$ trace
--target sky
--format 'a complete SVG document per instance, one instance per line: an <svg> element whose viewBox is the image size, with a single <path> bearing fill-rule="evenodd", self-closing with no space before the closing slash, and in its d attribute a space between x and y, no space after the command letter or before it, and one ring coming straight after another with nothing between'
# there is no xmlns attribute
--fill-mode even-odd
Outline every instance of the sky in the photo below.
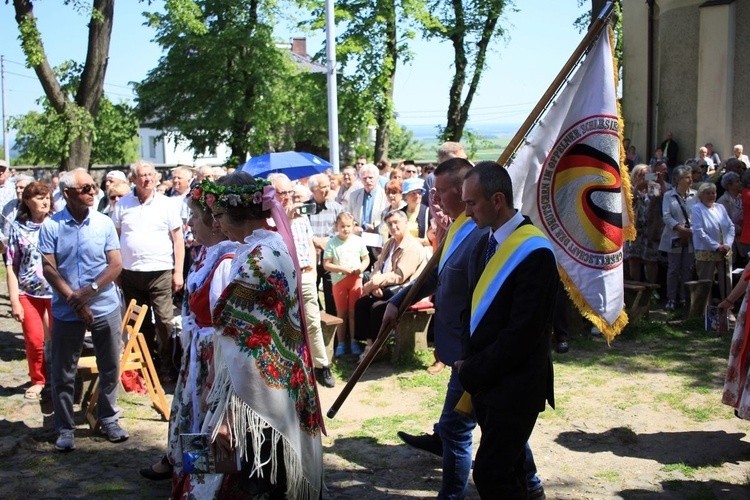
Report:
<svg viewBox="0 0 750 500"><path fill-rule="evenodd" d="M494 41L483 80L471 107L469 127L493 124L520 124L538 101L583 37L573 26L573 22L583 11L576 0L516 0L518 12L507 12L503 22L508 34L507 41ZM410 63L398 67L394 96L399 123L406 125L431 125L444 124L452 75L453 50L450 44L417 40L410 44L414 55ZM133 0L120 0L116 4L109 60L105 82L105 93L115 102L132 100L133 96L129 82L142 80L157 63L161 53L160 47L151 41L154 35L153 30L145 26L142 12L158 10L164 5L164 0L154 0L150 4ZM5 56L6 116L14 116L39 108L34 102L44 94L34 72L25 67L12 5L0 1L0 54ZM87 36L84 17L59 1L36 1L35 12L49 61L53 67L69 59L81 62L85 59ZM289 41L291 37L308 36L308 53L313 54L322 48L325 34L306 34L281 22L275 30L280 42Z"/></svg>

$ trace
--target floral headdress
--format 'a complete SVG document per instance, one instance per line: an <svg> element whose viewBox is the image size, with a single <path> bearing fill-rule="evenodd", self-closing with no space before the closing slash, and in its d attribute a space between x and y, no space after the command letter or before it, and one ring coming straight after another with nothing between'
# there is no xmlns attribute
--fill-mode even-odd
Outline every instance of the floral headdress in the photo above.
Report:
<svg viewBox="0 0 750 500"><path fill-rule="evenodd" d="M205 179L191 191L191 198L203 206L211 210L214 206L221 207L250 207L253 205L261 205L263 201L264 188L271 185L269 181L259 178L254 178L253 183L239 186L233 186L219 185L207 179Z"/></svg>

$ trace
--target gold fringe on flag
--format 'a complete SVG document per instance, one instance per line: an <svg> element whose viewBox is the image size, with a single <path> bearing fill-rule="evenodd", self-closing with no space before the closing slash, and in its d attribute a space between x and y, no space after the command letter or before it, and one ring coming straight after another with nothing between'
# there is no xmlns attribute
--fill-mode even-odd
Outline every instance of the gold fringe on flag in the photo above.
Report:
<svg viewBox="0 0 750 500"><path fill-rule="evenodd" d="M562 281L569 296L583 317L589 321L602 332L602 334L606 339L608 344L628 325L628 317L626 312L623 308L615 322L611 325L594 312L561 265L557 267Z"/></svg>
<svg viewBox="0 0 750 500"><path fill-rule="evenodd" d="M628 223L623 225L623 240L628 241L632 241L636 238L635 217L633 206L632 187L630 182L629 171L626 162L627 151L625 151L623 144L625 126L621 110L621 102L617 98L617 111L620 135L620 164L621 186L624 196L626 207L622 207L627 211L628 219ZM614 69L613 74L615 89L619 86L618 61L615 55L615 42L614 31L610 23L608 30L608 34L612 51L613 67ZM628 323L626 319L624 326Z"/></svg>

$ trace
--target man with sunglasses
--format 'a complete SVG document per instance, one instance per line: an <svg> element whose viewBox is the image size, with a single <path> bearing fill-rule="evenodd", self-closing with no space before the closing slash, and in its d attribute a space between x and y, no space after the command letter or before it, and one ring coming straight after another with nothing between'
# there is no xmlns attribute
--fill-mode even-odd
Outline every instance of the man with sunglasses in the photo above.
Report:
<svg viewBox="0 0 750 500"><path fill-rule="evenodd" d="M164 383L176 378L177 372L175 365L172 361L173 341L171 334L174 315L172 300L173 293L179 292L183 286L183 263L185 248L179 209L173 200L156 191L156 172L153 164L141 160L130 166L130 176L135 185L134 191L124 197L116 204L112 217L119 234L122 247L123 267L120 282L126 303L133 299L143 305L148 305L154 316L153 324L149 314L141 327L150 350L160 364Z"/></svg>
<svg viewBox="0 0 750 500"><path fill-rule="evenodd" d="M59 452L70 452L76 448L74 440L75 425L73 408L75 376L86 330L91 331L100 376L97 413L103 433L110 442L120 442L129 438L128 433L119 426L118 396L121 331L120 301L113 282L120 273L122 266L120 245L114 225L110 218L94 209L96 185L85 169L79 168L60 175L61 190L67 203L65 208L46 219L41 227L38 246L44 257L43 266L44 276L53 288L52 307L52 391L57 437L55 447Z"/></svg>

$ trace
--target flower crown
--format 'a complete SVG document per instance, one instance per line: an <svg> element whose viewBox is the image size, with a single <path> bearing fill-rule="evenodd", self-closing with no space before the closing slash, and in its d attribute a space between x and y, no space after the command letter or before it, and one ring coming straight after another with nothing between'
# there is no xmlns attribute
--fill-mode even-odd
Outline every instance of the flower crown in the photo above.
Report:
<svg viewBox="0 0 750 500"><path fill-rule="evenodd" d="M252 205L260 205L263 201L263 188L272 184L265 179L255 178L253 183L240 186L231 186L219 185L207 179L205 179L191 191L191 198L201 204L201 205L210 209L215 206L220 207L249 207Z"/></svg>

